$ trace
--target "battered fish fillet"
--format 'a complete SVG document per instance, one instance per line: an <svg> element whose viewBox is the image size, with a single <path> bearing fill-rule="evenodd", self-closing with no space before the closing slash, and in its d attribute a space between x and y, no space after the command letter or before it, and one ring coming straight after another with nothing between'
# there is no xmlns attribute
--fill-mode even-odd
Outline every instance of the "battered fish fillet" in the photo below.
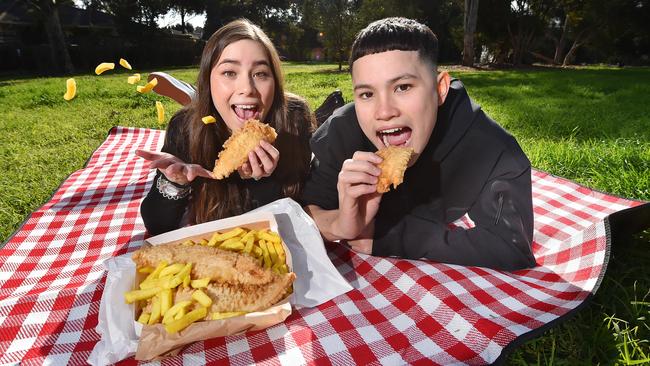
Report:
<svg viewBox="0 0 650 366"><path fill-rule="evenodd" d="M280 274L274 273L274 280L270 283L266 285L232 285L216 283L211 283L203 290L214 302L207 313L222 312L234 312L238 311L249 312L264 310L268 308L284 298L289 288L296 277L294 273ZM190 299L194 289L188 288L179 288L174 299L174 303Z"/></svg>
<svg viewBox="0 0 650 366"><path fill-rule="evenodd" d="M274 271L261 267L255 259L248 255L202 245L186 246L179 244L153 246L135 251L132 257L138 267L150 266L155 268L164 259L168 264L177 263L192 263L192 278L203 278L208 277L213 281L235 285L264 285L276 280Z"/></svg>
<svg viewBox="0 0 650 366"><path fill-rule="evenodd" d="M274 142L277 136L276 131L272 127L257 120L251 119L246 122L243 128L233 133L223 145L223 149L219 154L214 167L213 173L216 179L222 179L227 177L233 172L243 165L248 159L248 154L252 151L259 145L262 139L270 143Z"/></svg>
<svg viewBox="0 0 650 366"><path fill-rule="evenodd" d="M403 181L403 177L409 161L414 151L412 148L402 147L391 146L380 149L376 154L384 160L378 166L382 171L378 179L377 188L377 193L385 193L389 191L391 183L395 189Z"/></svg>

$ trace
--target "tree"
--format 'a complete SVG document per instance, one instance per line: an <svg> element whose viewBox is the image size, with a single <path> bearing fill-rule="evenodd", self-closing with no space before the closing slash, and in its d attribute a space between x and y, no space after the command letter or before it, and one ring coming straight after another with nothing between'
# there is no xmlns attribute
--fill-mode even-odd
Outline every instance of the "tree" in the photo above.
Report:
<svg viewBox="0 0 650 366"><path fill-rule="evenodd" d="M358 10L360 2L351 0L305 0L303 6L303 14L309 23L308 24L319 30L322 35L322 39L327 51L329 58L338 61L338 69L342 72L342 66L345 61L346 57L359 26L356 20L359 13Z"/></svg>
<svg viewBox="0 0 650 366"><path fill-rule="evenodd" d="M181 31L186 33L187 29L187 25L185 21L186 16L190 15L199 14L205 11L206 2L202 0L170 0L170 5L172 9L178 13L181 17Z"/></svg>
<svg viewBox="0 0 650 366"><path fill-rule="evenodd" d="M56 72L63 72L67 74L71 74L75 71L71 60L59 16L59 7L63 5L72 5L72 0L27 0L27 4L39 20L43 22L46 34L48 39L51 56L55 66Z"/></svg>
<svg viewBox="0 0 650 366"><path fill-rule="evenodd" d="M465 0L464 22L463 60L462 64L466 66L472 66L474 62L474 36L476 29L479 4L479 0Z"/></svg>

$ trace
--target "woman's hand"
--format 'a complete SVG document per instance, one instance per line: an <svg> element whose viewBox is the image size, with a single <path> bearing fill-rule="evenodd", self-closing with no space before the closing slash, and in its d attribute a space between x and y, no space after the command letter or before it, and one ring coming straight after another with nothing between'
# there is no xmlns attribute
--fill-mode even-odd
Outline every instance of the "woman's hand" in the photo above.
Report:
<svg viewBox="0 0 650 366"><path fill-rule="evenodd" d="M201 166L197 164L189 164L184 162L180 159L168 153L142 150L136 150L136 155L150 162L150 168L160 170L162 174L164 174L167 180L180 185L186 185L193 181L197 176L214 179L212 173Z"/></svg>
<svg viewBox="0 0 650 366"><path fill-rule="evenodd" d="M247 179L251 178L258 180L263 177L267 177L271 175L276 168L279 160L280 153L273 145L263 140L262 140L257 148L253 151L249 153L248 161L241 166L238 171L242 179Z"/></svg>

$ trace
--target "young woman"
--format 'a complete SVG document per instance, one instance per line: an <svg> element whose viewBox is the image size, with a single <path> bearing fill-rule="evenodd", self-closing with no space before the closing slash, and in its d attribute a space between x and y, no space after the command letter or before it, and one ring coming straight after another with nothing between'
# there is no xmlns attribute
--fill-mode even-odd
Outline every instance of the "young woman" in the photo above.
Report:
<svg viewBox="0 0 650 366"><path fill-rule="evenodd" d="M137 151L138 155L150 161L151 167L158 169L153 186L141 206L141 213L148 232L153 235L169 231L187 224L195 224L240 214L283 197L298 198L310 166L309 139L315 125L314 117L304 99L284 91L279 56L268 36L258 27L246 20L238 20L225 25L212 35L203 51L197 83L197 94L190 104L174 115L169 123L162 152ZM250 154L247 162L228 178L221 180L214 180L211 173L218 154L227 138L250 118L255 118L274 127L279 136L273 145L263 142ZM200 118L213 115L218 122L205 125Z"/></svg>

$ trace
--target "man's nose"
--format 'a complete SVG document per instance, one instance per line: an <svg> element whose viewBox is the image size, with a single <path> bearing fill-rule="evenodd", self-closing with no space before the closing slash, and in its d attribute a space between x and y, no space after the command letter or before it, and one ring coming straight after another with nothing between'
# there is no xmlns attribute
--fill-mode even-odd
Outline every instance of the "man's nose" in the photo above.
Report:
<svg viewBox="0 0 650 366"><path fill-rule="evenodd" d="M375 120L390 120L398 116L399 116L399 109L395 105L393 101L390 96L379 96L375 110Z"/></svg>

